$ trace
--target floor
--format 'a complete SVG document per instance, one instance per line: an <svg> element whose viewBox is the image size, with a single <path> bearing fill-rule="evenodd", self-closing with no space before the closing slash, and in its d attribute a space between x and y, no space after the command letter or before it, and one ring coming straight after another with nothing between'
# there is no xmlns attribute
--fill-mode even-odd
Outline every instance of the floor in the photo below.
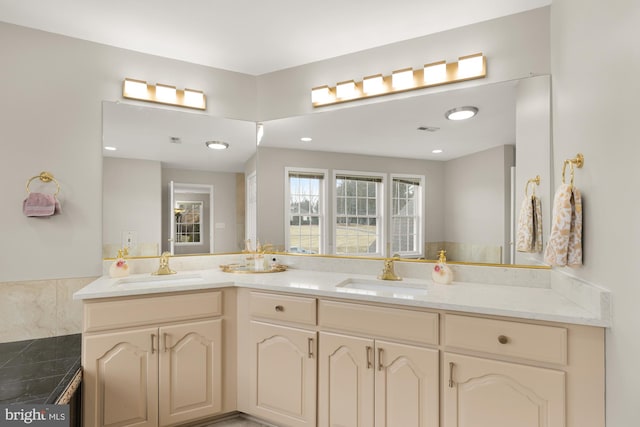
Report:
<svg viewBox="0 0 640 427"><path fill-rule="evenodd" d="M275 426L260 423L256 422L241 417L231 420L222 421L206 426L207 427L273 427Z"/></svg>

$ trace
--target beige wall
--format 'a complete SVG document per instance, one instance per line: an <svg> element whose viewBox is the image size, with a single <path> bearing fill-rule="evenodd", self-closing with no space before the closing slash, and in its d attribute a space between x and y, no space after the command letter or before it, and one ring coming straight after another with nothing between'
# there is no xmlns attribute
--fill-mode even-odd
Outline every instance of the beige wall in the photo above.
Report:
<svg viewBox="0 0 640 427"><path fill-rule="evenodd" d="M607 330L606 339L607 427L628 427L640 425L640 406L638 400L640 377L640 309L640 296L638 250L640 200L636 187L640 177L637 161L640 156L636 115L639 95L640 51L640 3L636 0L614 0L605 2L593 0L553 0L551 20L551 51L553 86L553 150L555 185L559 183L562 161L581 152L585 157L585 167L576 171L576 186L582 191L584 215L584 266L576 269L562 268L563 272L606 287L612 291L613 311L613 327Z"/></svg>
<svg viewBox="0 0 640 427"><path fill-rule="evenodd" d="M514 164L514 145L505 145L444 162L444 194L442 198L431 200L432 205L440 200L444 202L444 219L445 241L481 245L502 247L503 263L505 253L508 249L510 237L509 232L510 198L510 169Z"/></svg>
<svg viewBox="0 0 640 427"><path fill-rule="evenodd" d="M130 256L150 256L159 255L159 251L161 239L161 221L160 217L161 207L161 165L158 161L104 157L103 162L103 232L102 237L103 257L115 257L118 249L124 247L122 233L132 231L137 234L137 244L128 251Z"/></svg>

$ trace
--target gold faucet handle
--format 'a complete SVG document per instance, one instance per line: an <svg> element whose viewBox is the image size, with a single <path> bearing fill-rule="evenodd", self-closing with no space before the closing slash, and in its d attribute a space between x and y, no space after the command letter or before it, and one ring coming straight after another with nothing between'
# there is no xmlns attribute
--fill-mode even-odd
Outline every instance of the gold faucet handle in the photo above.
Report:
<svg viewBox="0 0 640 427"><path fill-rule="evenodd" d="M402 278L396 275L394 269L393 258L387 258L386 260L385 258L384 266L382 274L377 278L383 280L388 280L397 281L402 280Z"/></svg>
<svg viewBox="0 0 640 427"><path fill-rule="evenodd" d="M169 257L171 256L171 252L166 251L161 254L160 259L160 264L158 270L154 273L152 274L157 275L165 275L176 274L176 271L170 269L169 266Z"/></svg>

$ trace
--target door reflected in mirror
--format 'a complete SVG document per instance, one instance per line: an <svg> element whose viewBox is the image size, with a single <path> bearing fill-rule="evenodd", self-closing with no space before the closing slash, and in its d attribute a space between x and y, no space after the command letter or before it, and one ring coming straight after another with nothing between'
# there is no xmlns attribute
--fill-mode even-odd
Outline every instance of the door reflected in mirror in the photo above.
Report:
<svg viewBox="0 0 640 427"><path fill-rule="evenodd" d="M166 235L168 244L167 250L173 255L208 253L215 253L214 241L222 243L222 239L214 233L214 209L215 203L213 185L175 183L170 180L168 189L169 201L169 211L167 216L171 215L170 225ZM230 245L235 244L231 241Z"/></svg>

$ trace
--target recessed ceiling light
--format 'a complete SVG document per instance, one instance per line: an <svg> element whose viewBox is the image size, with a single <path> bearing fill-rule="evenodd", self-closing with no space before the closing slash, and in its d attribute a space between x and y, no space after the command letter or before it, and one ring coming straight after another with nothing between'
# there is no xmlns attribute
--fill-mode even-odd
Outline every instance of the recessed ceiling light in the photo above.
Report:
<svg viewBox="0 0 640 427"><path fill-rule="evenodd" d="M432 153L435 154L439 154L443 152L443 150L441 149L436 149L432 150Z"/></svg>
<svg viewBox="0 0 640 427"><path fill-rule="evenodd" d="M312 138L310 137L301 137L300 140L302 142L311 142L312 140Z"/></svg>
<svg viewBox="0 0 640 427"><path fill-rule="evenodd" d="M445 117L449 120L463 120L471 118L475 116L479 111L477 107L469 106L462 106L464 107L459 107L449 110L445 113Z"/></svg>
<svg viewBox="0 0 640 427"><path fill-rule="evenodd" d="M108 151L116 151L117 149L116 147L110 146L105 146L104 149Z"/></svg>
<svg viewBox="0 0 640 427"><path fill-rule="evenodd" d="M215 150L223 150L228 148L229 144L225 142L217 141L208 141L204 144L209 148Z"/></svg>

